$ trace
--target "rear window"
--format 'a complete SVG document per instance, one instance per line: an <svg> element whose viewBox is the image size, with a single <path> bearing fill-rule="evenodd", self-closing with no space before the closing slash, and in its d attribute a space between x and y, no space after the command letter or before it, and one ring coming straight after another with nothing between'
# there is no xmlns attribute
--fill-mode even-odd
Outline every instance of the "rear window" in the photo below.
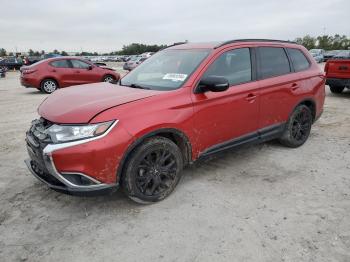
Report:
<svg viewBox="0 0 350 262"><path fill-rule="evenodd" d="M85 69L89 68L90 65L89 64L84 62L80 60L76 60L74 59L72 60L71 61L71 62L74 68Z"/></svg>
<svg viewBox="0 0 350 262"><path fill-rule="evenodd" d="M283 48L275 47L260 47L258 48L259 58L259 66L260 78L263 79L290 73L291 72L288 58Z"/></svg>
<svg viewBox="0 0 350 262"><path fill-rule="evenodd" d="M49 64L52 66L58 68L69 68L70 66L70 65L67 60L56 60L58 61L54 61Z"/></svg>
<svg viewBox="0 0 350 262"><path fill-rule="evenodd" d="M303 52L298 49L291 48L287 48L290 58L293 65L294 70L297 72L305 70L308 68L309 68L310 64L309 62L303 53Z"/></svg>

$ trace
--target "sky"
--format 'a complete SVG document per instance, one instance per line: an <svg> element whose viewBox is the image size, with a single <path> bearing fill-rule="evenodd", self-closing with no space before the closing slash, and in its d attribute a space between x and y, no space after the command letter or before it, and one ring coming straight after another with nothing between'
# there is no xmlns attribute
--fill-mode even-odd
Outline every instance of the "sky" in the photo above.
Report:
<svg viewBox="0 0 350 262"><path fill-rule="evenodd" d="M241 38L266 38L288 40L293 40L297 37L308 34L312 36L340 33L350 36L350 22L349 18L350 0L239 0L132 0L33 0L0 0L0 48L4 48L8 51L28 51L29 49L51 51L55 49L71 52L91 51L106 52L120 50L122 46L132 43L159 44L170 44L181 41L200 42L220 41Z"/></svg>

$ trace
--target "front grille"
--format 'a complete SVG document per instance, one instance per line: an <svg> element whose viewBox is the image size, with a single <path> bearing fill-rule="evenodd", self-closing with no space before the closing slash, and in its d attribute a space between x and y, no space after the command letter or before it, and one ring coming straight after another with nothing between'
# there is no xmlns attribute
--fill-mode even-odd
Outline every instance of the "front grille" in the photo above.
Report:
<svg viewBox="0 0 350 262"><path fill-rule="evenodd" d="M40 147L44 147L48 144L53 142L52 141L50 137L46 132L46 129L53 125L53 123L43 118L41 118L32 121L32 124L28 132L27 131L27 136L29 135L32 141L33 140L42 146Z"/></svg>
<svg viewBox="0 0 350 262"><path fill-rule="evenodd" d="M39 174L43 175L49 173L46 167L43 154L43 150L47 144L52 143L50 136L46 134L45 130L52 125L52 123L42 118L31 121L33 122L26 134L26 140L28 153L31 159L34 166L36 166L32 168Z"/></svg>

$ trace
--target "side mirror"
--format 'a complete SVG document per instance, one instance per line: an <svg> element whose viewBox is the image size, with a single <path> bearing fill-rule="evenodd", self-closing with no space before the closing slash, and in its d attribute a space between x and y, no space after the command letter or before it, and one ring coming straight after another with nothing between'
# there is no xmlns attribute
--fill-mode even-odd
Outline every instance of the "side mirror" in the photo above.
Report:
<svg viewBox="0 0 350 262"><path fill-rule="evenodd" d="M229 87L229 83L227 79L223 77L219 76L208 76L202 79L201 79L199 83L195 93L202 93L207 91L218 92L226 91Z"/></svg>
<svg viewBox="0 0 350 262"><path fill-rule="evenodd" d="M93 68L92 64L91 66L90 64L87 69L88 70L92 70Z"/></svg>

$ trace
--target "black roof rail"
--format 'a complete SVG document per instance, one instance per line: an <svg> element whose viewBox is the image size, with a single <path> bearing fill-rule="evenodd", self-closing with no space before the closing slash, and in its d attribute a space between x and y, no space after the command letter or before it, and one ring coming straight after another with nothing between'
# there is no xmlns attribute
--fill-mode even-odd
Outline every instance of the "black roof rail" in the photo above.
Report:
<svg viewBox="0 0 350 262"><path fill-rule="evenodd" d="M189 41L185 41L181 42L176 42L172 44L161 49L162 50L167 49L167 48L179 45L183 44L187 44L188 42Z"/></svg>
<svg viewBox="0 0 350 262"><path fill-rule="evenodd" d="M267 39L236 39L234 40L229 40L221 43L214 47L214 48L218 48L225 45L238 42L275 42L288 43L297 44L296 42L292 41L285 40Z"/></svg>

